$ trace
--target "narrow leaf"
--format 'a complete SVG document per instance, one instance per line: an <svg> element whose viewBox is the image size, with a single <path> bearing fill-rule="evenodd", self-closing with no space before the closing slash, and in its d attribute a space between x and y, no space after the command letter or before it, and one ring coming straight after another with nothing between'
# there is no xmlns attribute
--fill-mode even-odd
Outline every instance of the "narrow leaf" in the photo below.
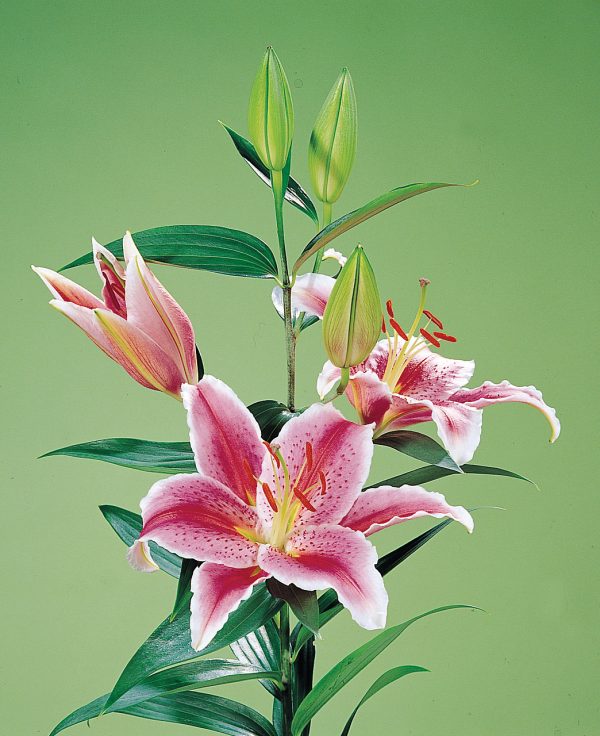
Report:
<svg viewBox="0 0 600 736"><path fill-rule="evenodd" d="M277 276L277 265L272 252L266 244L254 236L242 231L222 227L203 225L175 225L147 229L133 233L133 238L141 254L146 261L214 272L230 275L260 278L271 278ZM89 252L64 266L61 271L93 262L93 254ZM104 246L119 258L123 258L122 239L117 239Z"/></svg>
<svg viewBox="0 0 600 736"><path fill-rule="evenodd" d="M299 415L302 411L292 412L282 403L271 400L262 400L254 403L248 406L249 411L253 414L259 425L263 439L269 442L275 438L279 433L284 425L293 417Z"/></svg>
<svg viewBox="0 0 600 736"><path fill-rule="evenodd" d="M230 644L230 648L239 661L266 670L280 670L280 642L278 630L273 620L269 620L263 626ZM272 696L277 696L278 690L275 684L269 679L261 679L261 684Z"/></svg>
<svg viewBox="0 0 600 736"><path fill-rule="evenodd" d="M142 527L142 520L140 515L120 507L109 505L103 505L99 507L104 517L120 538L127 546L131 546L139 537ZM180 576L181 564L181 558L159 546L152 540L149 544L152 557L162 570L176 578Z"/></svg>
<svg viewBox="0 0 600 736"><path fill-rule="evenodd" d="M394 189L378 197L359 208L337 219L317 234L307 245L293 267L293 272L297 272L304 262L314 254L333 240L349 230L390 207L418 195L445 187L470 186L445 183L417 183Z"/></svg>
<svg viewBox="0 0 600 736"><path fill-rule="evenodd" d="M445 468L457 473L462 472L460 468L441 445L430 437L421 433L407 430L398 430L382 435L374 440L375 444L386 446L427 463Z"/></svg>
<svg viewBox="0 0 600 736"><path fill-rule="evenodd" d="M292 584L287 586L272 577L266 584L268 589L273 596L287 602L290 606L294 614L303 625L316 635L319 629L319 607L316 592L303 590Z"/></svg>
<svg viewBox="0 0 600 736"><path fill-rule="evenodd" d="M428 465L385 480L367 487L365 490L383 485L390 485L395 487L399 487L406 484L411 485L421 485L431 482L440 478L458 474L450 468L433 465ZM515 472L495 467L467 464L464 464L460 469L465 474L472 474L502 476L522 480L532 484L536 485L533 481Z"/></svg>
<svg viewBox="0 0 600 736"><path fill-rule="evenodd" d="M208 654L221 648L257 629L274 616L281 606L281 602L273 598L263 584L257 586L248 600L244 602L230 615L228 620L209 645L197 653L191 646L189 615L183 612L172 621L170 616L161 623L134 655L119 678L108 700L109 707L129 690L147 677L163 668Z"/></svg>
<svg viewBox="0 0 600 736"><path fill-rule="evenodd" d="M421 672L427 672L428 670L418 666L407 665L393 668L389 670L380 676L367 691L356 707L352 712L340 736L348 736L352 724L357 713L361 706L382 689L388 685L409 674Z"/></svg>
<svg viewBox="0 0 600 736"><path fill-rule="evenodd" d="M184 608L189 607L190 597L190 588L192 576L195 570L201 563L194 559L183 559L175 599L171 616L172 621Z"/></svg>
<svg viewBox="0 0 600 736"><path fill-rule="evenodd" d="M392 627L384 631L348 655L336 665L317 683L298 708L292 722L292 736L300 736L304 728L321 709L324 705L392 643L413 623L423 618L443 611L455 609L476 609L473 606L459 604L440 607L414 617L403 623Z"/></svg>
<svg viewBox="0 0 600 736"><path fill-rule="evenodd" d="M251 142L223 123L221 124L231 138L236 148L242 157L258 177L266 184L271 187L270 171L265 167ZM289 176L284 196L287 201L309 217L318 225L319 220L317 212L315 207L309 196L299 183Z"/></svg>
<svg viewBox="0 0 600 736"><path fill-rule="evenodd" d="M197 472L192 451L189 442L161 442L129 438L109 438L72 445L46 453L40 457L65 456L97 460L125 467L149 472L169 474Z"/></svg>

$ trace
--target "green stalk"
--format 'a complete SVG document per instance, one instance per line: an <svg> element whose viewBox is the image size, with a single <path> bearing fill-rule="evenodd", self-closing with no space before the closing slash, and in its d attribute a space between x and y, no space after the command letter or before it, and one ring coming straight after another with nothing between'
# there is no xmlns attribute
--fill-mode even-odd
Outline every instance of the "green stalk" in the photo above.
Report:
<svg viewBox="0 0 600 736"><path fill-rule="evenodd" d="M287 404L290 411L295 411L295 356L296 336L292 322L291 291L291 284L289 276L284 234L283 211L284 194L283 183L283 171L271 171L271 177L274 200L276 221L281 263L285 338L287 366Z"/></svg>
<svg viewBox="0 0 600 736"><path fill-rule="evenodd" d="M292 668L290 648L290 636L289 607L287 603L284 603L280 611L280 651L282 682L282 691L281 695L282 703L282 736L290 736L293 716L292 687Z"/></svg>
<svg viewBox="0 0 600 736"><path fill-rule="evenodd" d="M329 203L323 202L323 208L322 227L318 226L317 232L319 232L330 224L332 220L332 211L333 205ZM316 254L313 266L312 273L318 273L322 262L324 248L321 248ZM299 336L305 315L305 313L301 311L296 321L295 330L296 336Z"/></svg>

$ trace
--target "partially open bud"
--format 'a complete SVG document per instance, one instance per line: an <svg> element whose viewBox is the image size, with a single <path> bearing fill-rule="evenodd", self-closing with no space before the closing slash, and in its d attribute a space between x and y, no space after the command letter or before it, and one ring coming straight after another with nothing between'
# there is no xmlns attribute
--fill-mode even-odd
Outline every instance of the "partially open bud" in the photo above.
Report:
<svg viewBox="0 0 600 736"><path fill-rule="evenodd" d="M357 141L357 111L355 95L351 77L348 70L344 68L329 94L316 120L312 133L309 146L308 164L313 188L318 199L329 204L336 202L340 196L348 180L355 157Z"/></svg>
<svg viewBox="0 0 600 736"><path fill-rule="evenodd" d="M379 294L374 273L363 248L359 245L354 250L338 276L325 310L323 321L323 333L325 348L330 360L336 367L347 369L360 363L370 354L380 335L381 321L381 307Z"/></svg>
<svg viewBox="0 0 600 736"><path fill-rule="evenodd" d="M254 81L249 102L248 125L250 138L263 164L272 171L282 171L286 165L292 141L294 128L294 113L289 85L283 68L273 49L268 47L259 70Z"/></svg>

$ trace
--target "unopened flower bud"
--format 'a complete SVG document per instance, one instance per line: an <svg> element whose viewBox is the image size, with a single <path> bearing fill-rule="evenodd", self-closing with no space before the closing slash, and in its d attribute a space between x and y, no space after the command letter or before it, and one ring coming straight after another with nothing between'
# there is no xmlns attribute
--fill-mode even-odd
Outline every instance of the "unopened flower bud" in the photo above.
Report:
<svg viewBox="0 0 600 736"><path fill-rule="evenodd" d="M323 320L323 333L325 348L331 362L339 368L346 369L359 364L370 354L380 335L381 319L381 303L374 273L363 248L359 245L354 250L338 276L328 301Z"/></svg>
<svg viewBox="0 0 600 736"><path fill-rule="evenodd" d="M357 142L357 111L355 95L351 77L348 70L344 68L329 94L316 120L312 133L309 146L308 164L313 188L318 199L325 203L332 204L338 200L348 180L354 161Z"/></svg>
<svg viewBox="0 0 600 736"><path fill-rule="evenodd" d="M273 49L268 47L259 70L255 78L250 97L248 115L248 125L250 137L259 156L265 166L272 171L282 171L286 165L292 141L294 128L294 113L289 85L283 68Z"/></svg>

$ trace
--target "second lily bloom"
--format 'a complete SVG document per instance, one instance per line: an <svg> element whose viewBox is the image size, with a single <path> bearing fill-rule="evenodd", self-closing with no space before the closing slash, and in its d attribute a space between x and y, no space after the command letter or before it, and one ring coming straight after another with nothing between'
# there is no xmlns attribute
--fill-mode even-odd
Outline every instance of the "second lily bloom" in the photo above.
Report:
<svg viewBox="0 0 600 736"><path fill-rule="evenodd" d="M131 236L128 232L123 239L124 268L110 251L93 241L94 262L103 284L101 299L69 279L49 269L33 267L54 296L50 304L81 328L99 348L124 368L130 376L143 386L160 391L179 399L182 383L197 383L199 376L197 354L193 328L187 315L149 269L139 252Z"/></svg>

